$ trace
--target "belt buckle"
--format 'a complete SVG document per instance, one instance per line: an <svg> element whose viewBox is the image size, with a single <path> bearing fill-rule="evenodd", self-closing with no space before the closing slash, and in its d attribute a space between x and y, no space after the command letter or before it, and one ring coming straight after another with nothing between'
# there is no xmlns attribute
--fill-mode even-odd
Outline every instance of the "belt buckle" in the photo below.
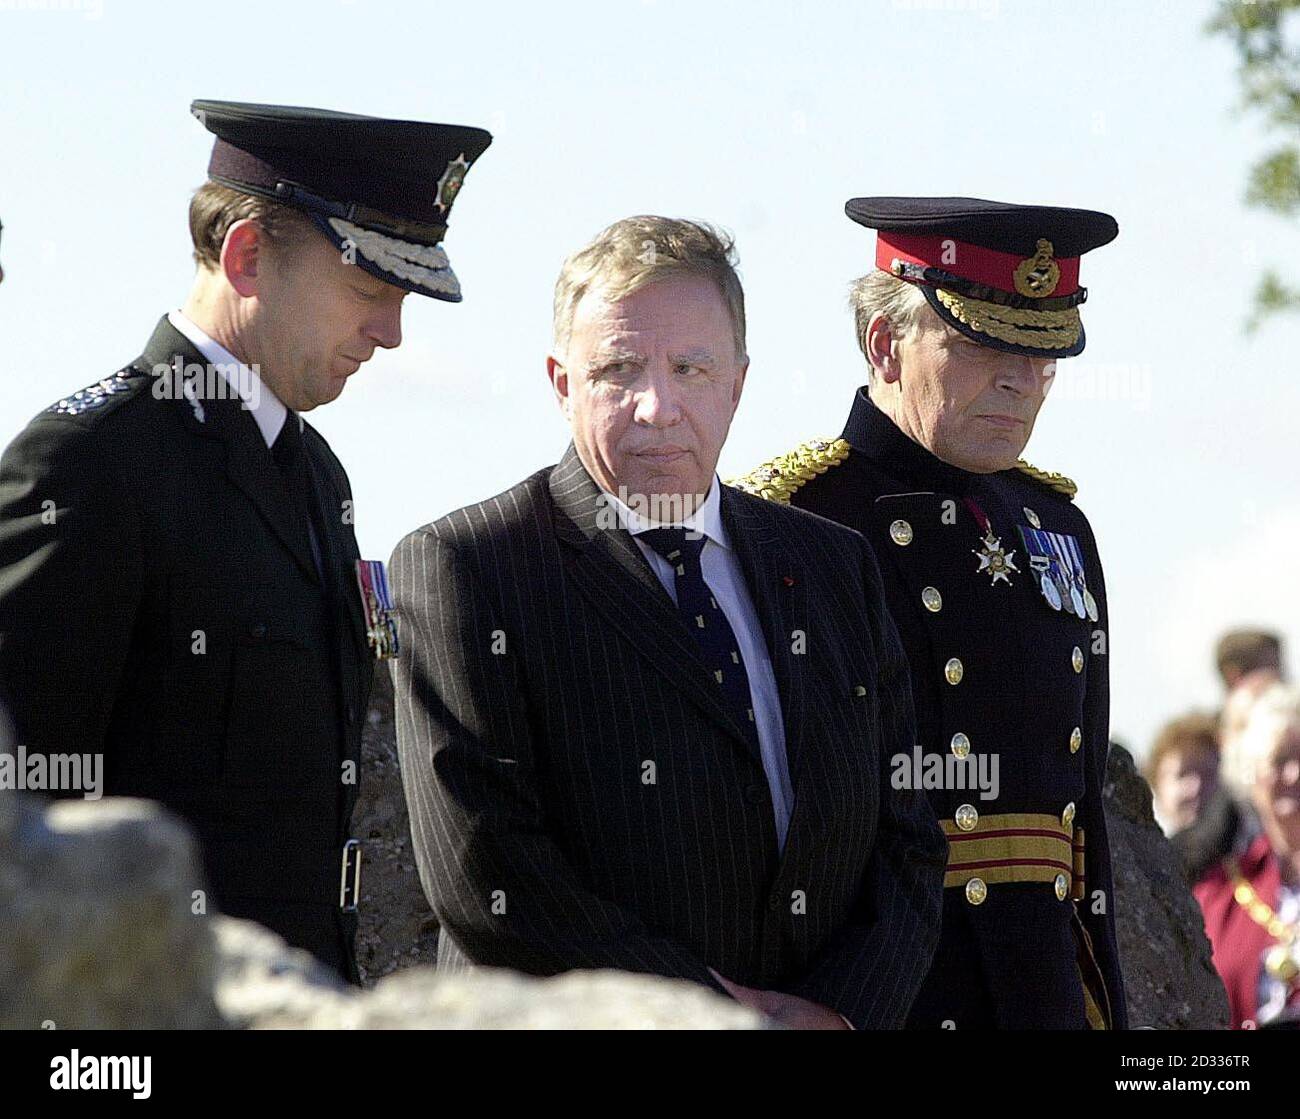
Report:
<svg viewBox="0 0 1300 1119"><path fill-rule="evenodd" d="M342 849L339 907L342 912L353 913L358 911L360 891L362 853L360 840L353 838L346 841Z"/></svg>

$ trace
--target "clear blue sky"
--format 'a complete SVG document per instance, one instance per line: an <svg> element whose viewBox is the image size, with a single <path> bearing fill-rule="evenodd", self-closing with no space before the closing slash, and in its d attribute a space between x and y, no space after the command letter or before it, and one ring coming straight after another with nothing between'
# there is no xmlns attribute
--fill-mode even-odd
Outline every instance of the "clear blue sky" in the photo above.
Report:
<svg viewBox="0 0 1300 1119"><path fill-rule="evenodd" d="M376 356L336 403L311 415L351 471L362 552L383 559L409 528L500 490L560 456L568 437L545 380L551 290L561 258L612 219L641 211L706 218L736 233L750 312L751 376L720 468L726 477L815 434L837 434L862 369L845 303L846 282L870 266L871 236L842 216L843 200L855 194L956 194L1095 207L1118 215L1120 239L1085 259L1087 353L1064 364L1026 457L1075 478L1102 547L1111 599L1114 733L1141 751L1165 716L1218 700L1209 647L1225 625L1264 622L1300 639L1296 578L1300 514L1294 467L1299 321L1276 322L1251 340L1241 333L1257 268L1296 260L1297 229L1242 207L1244 173L1266 138L1236 114L1232 52L1202 33L1209 2L1089 0L860 0L850 3L735 3L447 4L362 2L171 4L102 0L0 0L0 256L8 276L0 292L0 444L45 405L135 357L159 315L181 304L191 276L185 218L188 193L203 180L211 138L186 112L193 97L297 104L487 126L497 140L468 177L446 243L467 295L463 305L408 298L403 348Z"/></svg>

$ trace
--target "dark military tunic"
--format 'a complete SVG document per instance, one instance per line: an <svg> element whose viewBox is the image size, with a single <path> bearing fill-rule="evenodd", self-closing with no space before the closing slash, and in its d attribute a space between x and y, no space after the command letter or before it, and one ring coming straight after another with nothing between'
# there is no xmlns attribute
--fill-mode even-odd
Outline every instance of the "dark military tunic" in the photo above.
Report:
<svg viewBox="0 0 1300 1119"><path fill-rule="evenodd" d="M238 400L172 398L151 369L175 362L205 365L203 357L164 318L141 357L120 372L36 416L0 460L0 696L28 753L103 753L106 794L155 798L186 818L201 838L211 900L225 913L256 920L354 979L355 913L339 910L342 853L357 787L361 736L372 672L352 565L357 557L346 472L310 425L301 432L318 501L320 567L313 553L307 518L253 420Z"/></svg>
<svg viewBox="0 0 1300 1119"><path fill-rule="evenodd" d="M886 596L909 657L920 745L925 756L998 755L997 797L983 800L967 765L966 788L927 788L926 793L950 840L940 950L909 1018L910 1027L1077 1028L1126 1025L1126 1013L1115 938L1113 884L1101 794L1108 748L1108 621L1100 561L1088 521L1066 494L1068 479L1016 469L981 475L948 466L908 437L860 389L841 442L808 445L733 483L861 530L877 552L886 586ZM1067 602L1053 610L1031 566L1018 528L1037 520L1043 531L1076 538L1098 619L1080 618ZM1016 569L999 580L980 568L986 530L981 515Z"/></svg>

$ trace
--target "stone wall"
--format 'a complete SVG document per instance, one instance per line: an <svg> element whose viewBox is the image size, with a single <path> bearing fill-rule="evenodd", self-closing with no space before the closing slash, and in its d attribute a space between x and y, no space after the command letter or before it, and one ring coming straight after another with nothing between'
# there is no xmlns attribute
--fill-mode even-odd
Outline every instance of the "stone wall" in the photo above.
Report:
<svg viewBox="0 0 1300 1119"><path fill-rule="evenodd" d="M359 955L366 991L345 987L309 957L253 923L194 912L193 892L203 877L189 829L154 803L121 799L49 802L24 794L0 793L0 986L0 1028L413 1027L762 1028L761 1016L696 985L614 972L582 972L546 980L497 971L435 975L436 925L418 882L395 749L391 683L381 670L364 739L362 786L353 829L364 845ZM1220 1027L1227 1023L1226 995L1213 970L1201 920L1172 850L1152 819L1149 790L1124 749L1115 747L1110 758L1106 802L1116 879L1116 916L1132 1025L1161 1028Z"/></svg>

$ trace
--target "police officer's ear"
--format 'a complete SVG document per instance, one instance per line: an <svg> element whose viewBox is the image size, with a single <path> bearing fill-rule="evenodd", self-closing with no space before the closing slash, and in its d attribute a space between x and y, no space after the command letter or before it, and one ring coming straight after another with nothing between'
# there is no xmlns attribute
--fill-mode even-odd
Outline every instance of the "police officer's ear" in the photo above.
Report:
<svg viewBox="0 0 1300 1119"><path fill-rule="evenodd" d="M252 297L261 293L261 271L265 264L266 236L258 222L253 219L242 219L233 223L227 231L220 254L220 270L232 288L242 297Z"/></svg>
<svg viewBox="0 0 1300 1119"><path fill-rule="evenodd" d="M869 322L867 330L867 356L876 377L889 384L897 382L901 376L901 362L899 356L899 337L888 317L880 312L876 312Z"/></svg>

